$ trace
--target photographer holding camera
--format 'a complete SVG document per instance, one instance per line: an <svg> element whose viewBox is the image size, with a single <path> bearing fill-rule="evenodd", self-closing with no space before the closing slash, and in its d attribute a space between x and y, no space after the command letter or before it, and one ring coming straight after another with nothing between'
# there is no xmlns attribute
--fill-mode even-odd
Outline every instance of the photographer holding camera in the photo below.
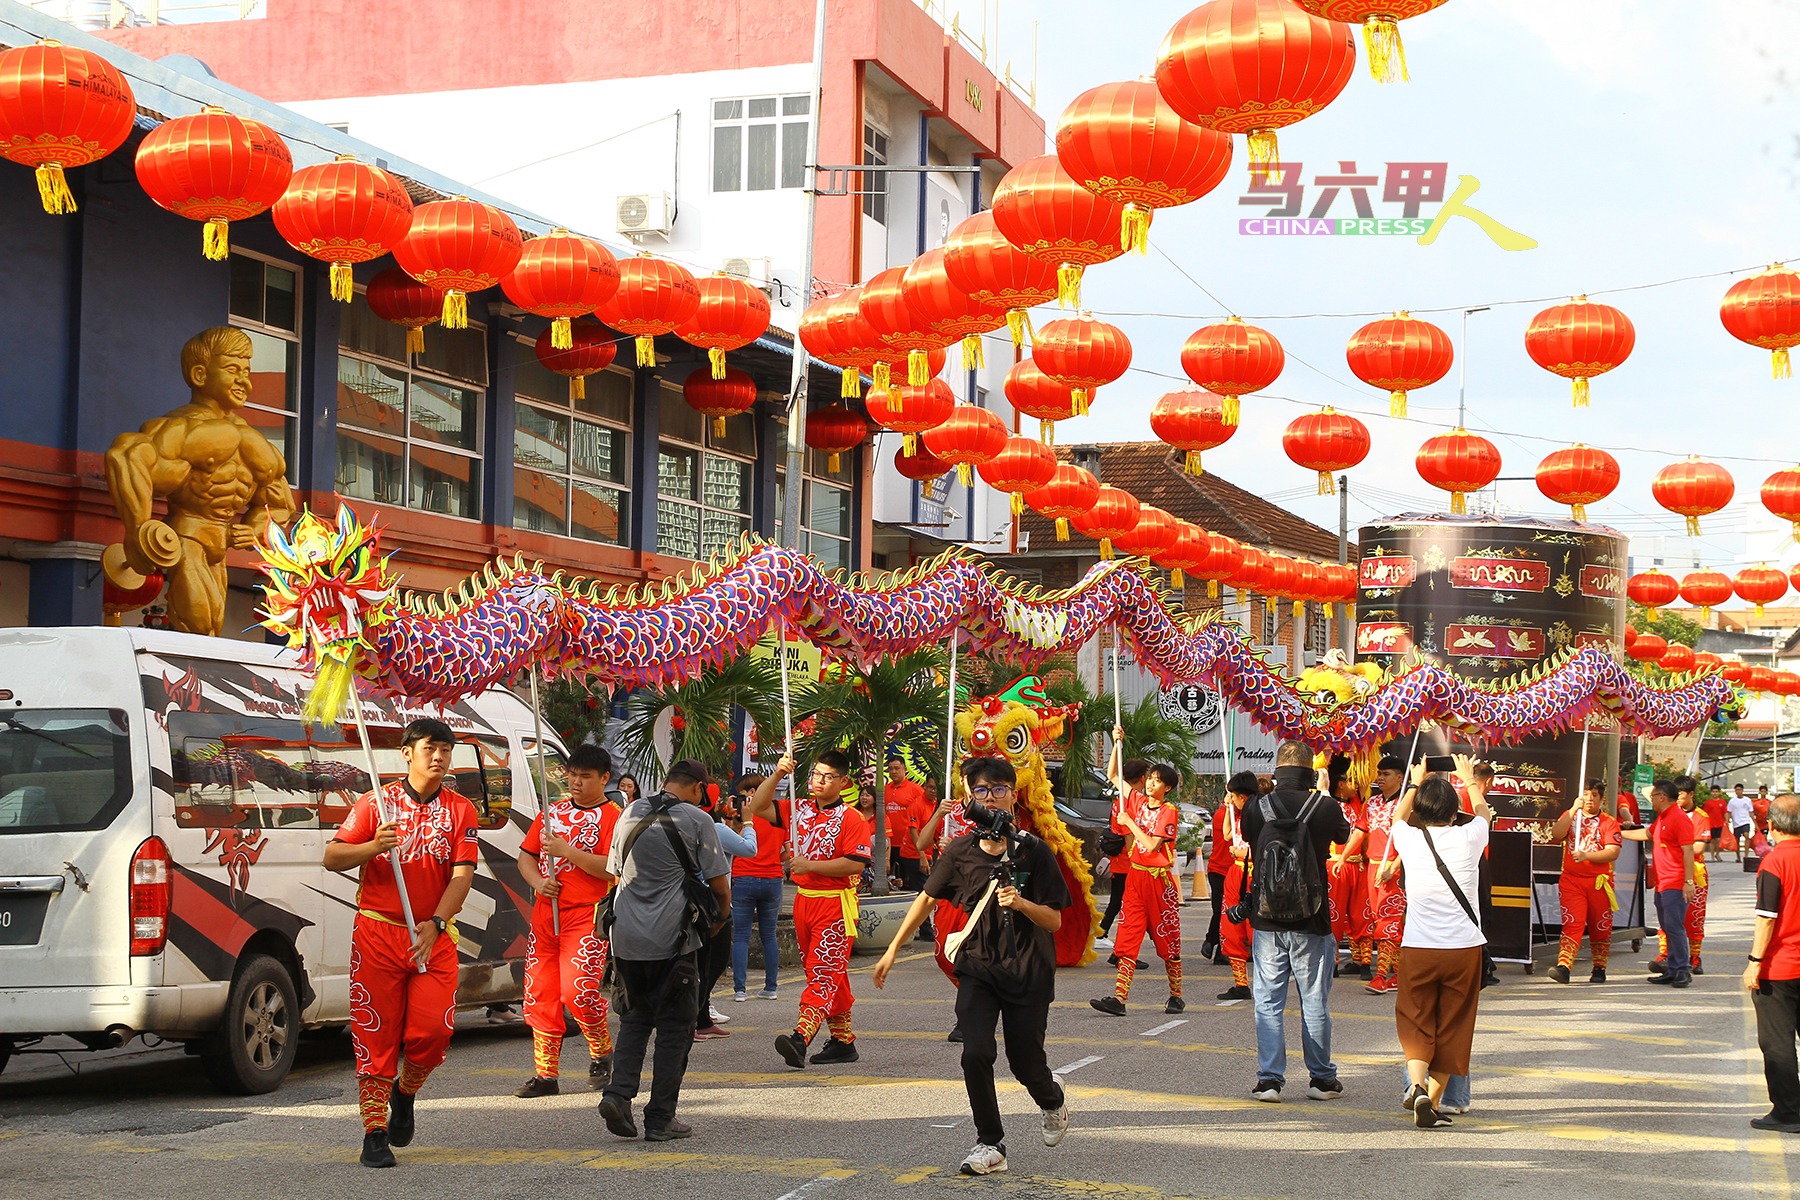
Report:
<svg viewBox="0 0 1800 1200"><path fill-rule="evenodd" d="M1068 1113L1062 1084L1048 1067L1044 1044L1049 1007L1054 998L1055 934L1071 899L1053 854L1040 838L1018 831L1014 822L1016 773L1010 763L999 757L978 757L963 763L967 817L976 830L948 843L873 974L876 987L884 987L898 955L939 900L948 900L970 915L966 928L949 938L946 949L957 977L956 1016L963 1040L962 1069L979 1141L960 1166L966 1176L1006 1171L1004 1133L995 1089L996 1027L1003 1023L1007 1065L1042 1111L1044 1144L1058 1146L1067 1131Z"/></svg>

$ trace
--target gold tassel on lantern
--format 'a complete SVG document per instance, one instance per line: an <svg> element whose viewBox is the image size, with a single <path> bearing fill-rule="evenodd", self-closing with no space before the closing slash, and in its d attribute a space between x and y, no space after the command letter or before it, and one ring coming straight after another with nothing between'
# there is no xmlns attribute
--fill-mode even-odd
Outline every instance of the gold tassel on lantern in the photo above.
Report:
<svg viewBox="0 0 1800 1200"><path fill-rule="evenodd" d="M1220 585L1217 579L1208 579L1207 593L1209 598L1218 598L1220 594Z"/></svg>
<svg viewBox="0 0 1800 1200"><path fill-rule="evenodd" d="M1204 474L1202 462L1202 451L1195 449L1191 449L1186 452L1184 465L1186 472L1191 475L1200 476Z"/></svg>
<svg viewBox="0 0 1800 1200"><path fill-rule="evenodd" d="M1283 181L1283 172L1280 165L1277 134L1273 128L1251 130L1246 136L1247 148L1252 177L1260 176L1269 184L1280 185Z"/></svg>
<svg viewBox="0 0 1800 1200"><path fill-rule="evenodd" d="M915 348L908 353L908 385L914 387L923 387L928 385L931 378L928 352Z"/></svg>
<svg viewBox="0 0 1800 1200"><path fill-rule="evenodd" d="M1293 619L1296 624L1302 623L1304 617L1305 601L1297 599L1293 601Z"/></svg>
<svg viewBox="0 0 1800 1200"><path fill-rule="evenodd" d="M1126 252L1135 252L1142 255L1148 253L1148 233L1152 216L1152 210L1131 202L1124 206L1121 233L1121 245Z"/></svg>
<svg viewBox="0 0 1800 1200"><path fill-rule="evenodd" d="M1573 393L1573 406L1577 408L1584 408L1589 407L1589 398L1590 394L1589 379L1585 377L1577 377L1572 381Z"/></svg>
<svg viewBox="0 0 1800 1200"><path fill-rule="evenodd" d="M1403 419L1407 417L1407 394L1403 389L1390 392L1390 417L1397 419Z"/></svg>
<svg viewBox="0 0 1800 1200"><path fill-rule="evenodd" d="M1040 435L1042 444L1054 447L1054 421L1047 419L1040 419Z"/></svg>
<svg viewBox="0 0 1800 1200"><path fill-rule="evenodd" d="M1110 561L1113 557L1113 549L1111 539L1106 537L1102 537L1099 542L1099 550L1101 559L1105 561Z"/></svg>
<svg viewBox="0 0 1800 1200"><path fill-rule="evenodd" d="M726 435L726 418L723 416L714 416L712 423L712 434L715 439L723 439Z"/></svg>
<svg viewBox="0 0 1800 1200"><path fill-rule="evenodd" d="M725 352L724 348L714 347L709 349L708 354L711 371L711 379L716 380L725 380L727 370Z"/></svg>
<svg viewBox="0 0 1800 1200"><path fill-rule="evenodd" d="M1585 505L1581 504L1576 504L1571 506L1572 518L1575 523L1584 524L1587 522L1587 517Z"/></svg>
<svg viewBox="0 0 1800 1200"><path fill-rule="evenodd" d="M904 418L905 413L904 394L902 387L890 380L887 389L887 403L892 416L897 419Z"/></svg>
<svg viewBox="0 0 1800 1200"><path fill-rule="evenodd" d="M841 457L839 452L833 451L828 455L827 469L828 473L835 474L839 472L841 465Z"/></svg>
<svg viewBox="0 0 1800 1200"><path fill-rule="evenodd" d="M331 262L329 273L330 296L333 300L349 304L354 298L354 280L351 263L346 262Z"/></svg>
<svg viewBox="0 0 1800 1200"><path fill-rule="evenodd" d="M1248 592L1246 588L1239 587L1235 589L1235 598L1237 603L1241 605L1248 603Z"/></svg>
<svg viewBox="0 0 1800 1200"><path fill-rule="evenodd" d="M917 456L917 433L909 432L903 435L903 457L911 458Z"/></svg>
<svg viewBox="0 0 1800 1200"><path fill-rule="evenodd" d="M422 355L425 351L425 343L424 326L407 328L406 349L409 355Z"/></svg>
<svg viewBox="0 0 1800 1200"><path fill-rule="evenodd" d="M656 357L654 336L646 334L640 334L635 338L636 354L636 365L640 367L652 368L656 366Z"/></svg>
<svg viewBox="0 0 1800 1200"><path fill-rule="evenodd" d="M985 369L985 357L981 334L969 334L964 337L961 344L964 370Z"/></svg>
<svg viewBox="0 0 1800 1200"><path fill-rule="evenodd" d="M1083 269L1079 264L1063 263L1058 266L1058 298L1060 306L1070 308L1080 308L1080 292Z"/></svg>
<svg viewBox="0 0 1800 1200"><path fill-rule="evenodd" d="M1024 341L1024 334L1026 326L1026 314L1024 310L1012 309L1006 313L1006 321L1015 351L1023 348Z"/></svg>
<svg viewBox="0 0 1800 1200"><path fill-rule="evenodd" d="M44 212L54 215L70 214L77 211L77 204L67 183L62 167L56 164L46 163L36 168L36 180Z"/></svg>
<svg viewBox="0 0 1800 1200"><path fill-rule="evenodd" d="M1336 494L1334 479L1330 471L1320 470L1318 474L1318 489L1317 494L1323 496Z"/></svg>
<svg viewBox="0 0 1800 1200"><path fill-rule="evenodd" d="M467 329L467 300L465 292L455 289L450 289L445 292L441 315L442 324L448 329Z"/></svg>
<svg viewBox="0 0 1800 1200"><path fill-rule="evenodd" d="M1221 424L1230 425L1237 425L1240 406L1236 396L1226 396L1219 406L1219 420Z"/></svg>
<svg viewBox="0 0 1800 1200"><path fill-rule="evenodd" d="M964 488L972 487L973 478L971 465L967 462L957 463L958 480Z"/></svg>
<svg viewBox="0 0 1800 1200"><path fill-rule="evenodd" d="M206 222L203 228L203 253L208 260L223 261L229 256L229 245L228 220L220 218L214 218Z"/></svg>
<svg viewBox="0 0 1800 1200"><path fill-rule="evenodd" d="M572 400L584 400L586 396L584 375L571 376L570 383L570 394Z"/></svg>
<svg viewBox="0 0 1800 1200"><path fill-rule="evenodd" d="M874 364L871 374L872 385L875 390L880 391L888 390L891 386L891 365L884 361L879 361Z"/></svg>
<svg viewBox="0 0 1800 1200"><path fill-rule="evenodd" d="M1790 378L1792 373L1791 368L1790 354L1788 348L1779 348L1772 351L1772 364L1773 378L1778 379Z"/></svg>
<svg viewBox="0 0 1800 1200"><path fill-rule="evenodd" d="M1020 492L1011 492L1010 506L1012 514L1015 518L1022 517L1024 509L1024 495Z"/></svg>
<svg viewBox="0 0 1800 1200"><path fill-rule="evenodd" d="M1397 23L1391 18L1372 14L1364 20L1363 31L1371 73L1378 83L1390 83L1398 80L1409 81L1404 52Z"/></svg>
<svg viewBox="0 0 1800 1200"><path fill-rule="evenodd" d="M1687 532L1689 536L1699 536L1701 532L1700 522L1698 516L1688 516L1686 522Z"/></svg>
<svg viewBox="0 0 1800 1200"><path fill-rule="evenodd" d="M840 397L848 399L861 397L861 376L860 371L854 368L844 369L841 375L840 390Z"/></svg>
<svg viewBox="0 0 1800 1200"><path fill-rule="evenodd" d="M1174 588L1184 588L1184 580L1182 568L1177 567L1171 570L1171 586Z"/></svg>
<svg viewBox="0 0 1800 1200"><path fill-rule="evenodd" d="M1069 541L1069 522L1067 517L1057 517L1055 521L1056 535L1056 540L1060 542L1065 542Z"/></svg>
<svg viewBox="0 0 1800 1200"><path fill-rule="evenodd" d="M1084 416L1089 415L1089 393L1087 389L1077 388L1071 390L1071 399L1074 416Z"/></svg>
<svg viewBox="0 0 1800 1200"><path fill-rule="evenodd" d="M1322 614L1325 618L1330 619L1334 617L1334 604L1330 600L1323 603Z"/></svg>
<svg viewBox="0 0 1800 1200"><path fill-rule="evenodd" d="M1467 513L1466 497L1464 492L1458 491L1452 491L1451 509L1452 515L1462 515Z"/></svg>

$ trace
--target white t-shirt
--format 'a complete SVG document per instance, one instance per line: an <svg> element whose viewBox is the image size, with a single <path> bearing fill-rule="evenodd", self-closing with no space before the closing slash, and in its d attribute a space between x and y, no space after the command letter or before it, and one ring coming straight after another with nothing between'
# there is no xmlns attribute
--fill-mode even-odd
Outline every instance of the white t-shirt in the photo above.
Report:
<svg viewBox="0 0 1800 1200"><path fill-rule="evenodd" d="M1730 825L1735 829L1754 825L1752 801L1750 797L1733 795L1727 802L1727 812Z"/></svg>
<svg viewBox="0 0 1800 1200"><path fill-rule="evenodd" d="M1395 822L1389 835L1404 868L1407 909L1401 946L1436 949L1458 949L1483 945L1487 941L1478 927L1472 923L1438 870L1430 848L1426 844L1427 831L1402 822ZM1433 844L1472 907L1477 905L1478 865L1489 838L1488 821L1477 817L1462 826L1433 826L1428 832Z"/></svg>

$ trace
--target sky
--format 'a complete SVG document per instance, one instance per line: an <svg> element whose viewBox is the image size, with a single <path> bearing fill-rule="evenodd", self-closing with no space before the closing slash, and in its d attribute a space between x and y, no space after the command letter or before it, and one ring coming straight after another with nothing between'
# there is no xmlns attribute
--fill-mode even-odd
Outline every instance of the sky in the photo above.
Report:
<svg viewBox="0 0 1800 1200"><path fill-rule="evenodd" d="M1348 337L1366 321L1404 307L1448 330L1467 363L1467 427L1492 439L1504 455L1503 481L1487 495L1504 511L1566 517L1529 479L1545 453L1580 440L1617 456L1624 476L1612 500L1589 508L1590 517L1645 540L1659 535L1724 567L1740 554L1746 520L1771 525L1756 497L1767 474L1800 461L1800 378L1772 380L1768 353L1732 339L1720 324L1717 306L1734 277L1642 286L1800 258L1800 4L1792 0L1455 0L1401 25L1411 82L1376 84L1361 57L1351 83L1327 110L1281 131L1282 158L1301 163L1308 211L1319 194L1312 177L1354 160L1361 174L1382 174L1386 161L1441 161L1482 183L1471 204L1540 243L1534 250L1505 252L1469 221L1452 220L1431 247L1407 237L1263 237L1239 235L1238 218L1266 212L1237 205L1248 181L1241 138L1231 176L1208 198L1155 216L1151 251L1089 270L1083 304L1128 332L1135 369L1099 394L1091 416L1059 428L1059 442L1149 438L1148 410L1163 392L1187 385L1178 352L1190 332L1233 311L1275 333L1289 354L1285 373L1268 391L1245 399L1240 433L1204 458L1209 468L1330 528L1338 524L1337 501L1314 495L1314 477L1285 458L1279 435L1293 417L1328 404L1361 417L1374 435L1371 456L1351 473L1351 527L1403 511L1446 508L1445 497L1420 479L1412 461L1420 443L1456 422L1458 372L1411 397L1411 421L1389 420L1385 395L1354 379L1343 356ZM1029 77L1033 21L1038 29L1038 106L1052 130L1066 103L1090 86L1152 72L1163 33L1191 6L1153 1L1102 7L1077 0L1003 0L994 62ZM1636 326L1637 344L1626 364L1594 381L1590 409L1572 408L1569 382L1536 366L1524 352L1523 331L1537 311L1581 292L1622 309ZM1720 463L1737 479L1737 499L1690 545L1681 519L1656 506L1649 488L1655 470L1694 452ZM1463 346L1459 312L1421 312L1477 305ZM979 28L983 4L963 0L963 24ZM1374 190L1375 216L1399 216ZM1800 547L1786 540L1783 567L1800 559ZM1345 193L1331 215L1353 215Z"/></svg>

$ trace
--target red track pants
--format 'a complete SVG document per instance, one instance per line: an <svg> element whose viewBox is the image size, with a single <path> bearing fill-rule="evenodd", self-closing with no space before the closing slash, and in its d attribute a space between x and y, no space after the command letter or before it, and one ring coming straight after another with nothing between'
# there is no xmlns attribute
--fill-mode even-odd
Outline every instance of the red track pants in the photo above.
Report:
<svg viewBox="0 0 1800 1200"><path fill-rule="evenodd" d="M410 1074L428 1073L444 1061L452 1032L458 969L458 953L454 937L440 935L433 944L428 971L420 974L411 953L414 934L402 926L359 913L354 924L350 966L350 1001L356 1074L393 1080L398 1076L403 1056Z"/></svg>

